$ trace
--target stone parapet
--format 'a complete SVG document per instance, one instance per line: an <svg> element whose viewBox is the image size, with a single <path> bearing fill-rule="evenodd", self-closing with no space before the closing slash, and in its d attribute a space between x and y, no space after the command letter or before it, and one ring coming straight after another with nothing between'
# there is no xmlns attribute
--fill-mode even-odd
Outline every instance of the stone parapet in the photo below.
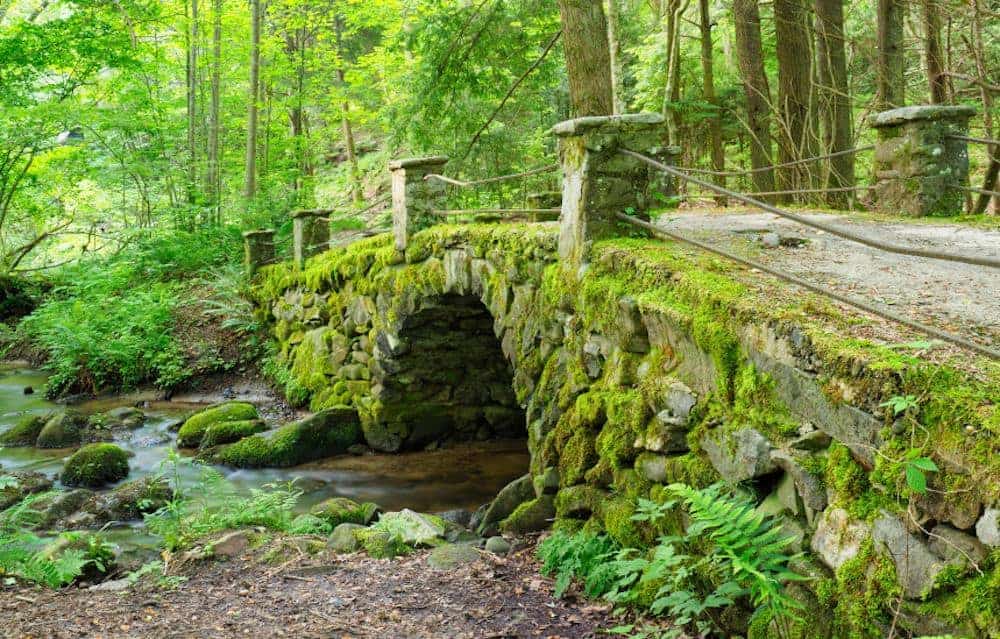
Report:
<svg viewBox="0 0 1000 639"><path fill-rule="evenodd" d="M253 275L260 267L275 263L274 229L258 229L249 231L243 232L244 244L244 265L249 275Z"/></svg>
<svg viewBox="0 0 1000 639"><path fill-rule="evenodd" d="M449 161L444 155L392 160L388 165L391 176L393 229L397 251L406 251L410 235L435 223L434 210L443 206L446 191L444 183L437 180L426 180L426 176L437 171Z"/></svg>

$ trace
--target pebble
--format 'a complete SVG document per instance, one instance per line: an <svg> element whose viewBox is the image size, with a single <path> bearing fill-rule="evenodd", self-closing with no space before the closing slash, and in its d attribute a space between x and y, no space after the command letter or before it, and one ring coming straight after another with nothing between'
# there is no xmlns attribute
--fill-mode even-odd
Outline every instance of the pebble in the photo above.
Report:
<svg viewBox="0 0 1000 639"><path fill-rule="evenodd" d="M505 555L509 553L511 549L510 543L501 536L494 536L487 539L485 546L485 550L494 554L501 555Z"/></svg>

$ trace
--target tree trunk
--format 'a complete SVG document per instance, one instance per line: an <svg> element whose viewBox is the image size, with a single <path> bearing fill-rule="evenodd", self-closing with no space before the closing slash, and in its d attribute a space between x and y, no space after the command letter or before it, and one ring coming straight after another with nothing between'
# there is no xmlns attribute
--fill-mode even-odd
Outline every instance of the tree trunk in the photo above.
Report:
<svg viewBox="0 0 1000 639"><path fill-rule="evenodd" d="M613 114L622 114L625 109L623 75L623 70L620 55L619 26L619 0L606 0L607 18L607 35L609 47L609 53L611 80L612 86Z"/></svg>
<svg viewBox="0 0 1000 639"><path fill-rule="evenodd" d="M809 25L809 13L804 0L774 0L773 4L777 47L779 120L779 164L814 156L815 148L813 112L811 104L813 70L811 62L813 58ZM780 190L806 188L812 183L810 177L816 167L804 164L777 170ZM792 201L795 197L783 196L778 201Z"/></svg>
<svg viewBox="0 0 1000 639"><path fill-rule="evenodd" d="M947 92L946 77L944 73L944 56L942 52L940 36L941 30L941 22L937 0L922 0L923 13L925 32L925 62L931 101L935 104L942 104L947 102Z"/></svg>
<svg viewBox="0 0 1000 639"><path fill-rule="evenodd" d="M602 6L602 0L558 0L563 30L563 40L569 87L571 107L574 117L612 114L614 110L610 60L607 33L607 26Z"/></svg>
<svg viewBox="0 0 1000 639"><path fill-rule="evenodd" d="M347 87L345 79L345 71L342 67L337 69L337 78L345 97L342 104L341 122L346 152L349 164L351 193L352 200L357 207L363 203L363 193L361 177L357 159L356 149L352 126L349 117L349 102L347 98ZM343 20L339 15L335 21L335 32L338 58L344 63L344 55L342 39L343 35Z"/></svg>
<svg viewBox="0 0 1000 639"><path fill-rule="evenodd" d="M986 86L990 80L985 60L985 53L982 24L982 8L979 0L969 0L973 11L972 25L974 48L973 54L976 64L978 82L983 110L984 133L986 138L993 138L993 95ZM1000 171L1000 144L987 147L990 159L982 189L994 191L1000 189L998 178ZM980 214L986 211L992 200L994 206L991 210L995 213L1000 199L986 194L980 194L973 208L973 213Z"/></svg>
<svg viewBox="0 0 1000 639"><path fill-rule="evenodd" d="M212 207L216 225L221 223L221 185L219 147L219 141L221 125L220 117L221 95L221 48L223 0L214 0L213 7L213 56L211 74L210 122L209 133L207 179L206 189L209 201Z"/></svg>
<svg viewBox="0 0 1000 639"><path fill-rule="evenodd" d="M258 123L258 106L260 75L260 39L261 17L261 0L251 0L251 44L249 90L249 102L247 124L247 141L245 161L245 177L243 193L246 199L251 200L256 196L257 187L256 174L256 162Z"/></svg>
<svg viewBox="0 0 1000 639"><path fill-rule="evenodd" d="M699 0L701 43L701 58L703 74L703 99L714 108L714 115L709 121L712 165L715 171L724 171L725 160L722 139L721 110L717 102L714 85L712 26L709 4L709 0ZM726 197L718 196L715 201L720 205L726 205ZM725 186L725 178L721 176L716 179L721 186Z"/></svg>
<svg viewBox="0 0 1000 639"><path fill-rule="evenodd" d="M877 9L877 43L878 51L876 67L877 86L876 109L884 110L904 105L905 91L903 38L904 7L901 0L878 0Z"/></svg>
<svg viewBox="0 0 1000 639"><path fill-rule="evenodd" d="M680 99L680 25L681 17L689 5L691 0L666 0L661 4L662 12L661 19L663 26L665 45L667 56L662 114L668 125L668 141L673 144L679 144L679 131L681 124L680 113L671 106Z"/></svg>
<svg viewBox="0 0 1000 639"><path fill-rule="evenodd" d="M737 61L746 96L747 108L747 128L751 136L750 145L751 165L753 169L762 169L772 165L772 141L770 129L770 89L765 69L761 37L759 8L757 0L733 0ZM775 190L773 171L758 171L752 175L755 191L764 192Z"/></svg>
<svg viewBox="0 0 1000 639"><path fill-rule="evenodd" d="M198 151L196 147L197 141L197 101L198 77L197 69L198 61L198 20L198 0L190 0L190 9L187 33L187 133L188 155L188 181L187 190L188 202L193 204L196 200L198 178L197 163Z"/></svg>
<svg viewBox="0 0 1000 639"><path fill-rule="evenodd" d="M820 107L823 118L823 139L825 152L834 153L849 149L852 144L852 118L845 50L843 6L843 0L815 0L817 56L820 82L819 95ZM854 186L854 154L848 154L830 159L827 186L833 188ZM833 208L845 208L852 198L850 193L826 193L826 202Z"/></svg>

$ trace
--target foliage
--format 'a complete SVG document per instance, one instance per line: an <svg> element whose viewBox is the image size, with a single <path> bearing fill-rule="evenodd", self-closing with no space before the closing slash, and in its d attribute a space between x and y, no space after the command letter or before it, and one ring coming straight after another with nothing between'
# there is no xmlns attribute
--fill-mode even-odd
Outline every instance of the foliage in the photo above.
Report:
<svg viewBox="0 0 1000 639"><path fill-rule="evenodd" d="M638 608L641 612L668 616L675 624L666 630L632 625L617 628L612 632L640 637L682 637L686 626L703 635L719 630L720 611L743 599L749 602L756 615L762 614L781 622L796 619L801 606L784 592L783 583L802 578L787 568L790 556L783 551L792 540L782 535L779 521L757 513L752 504L725 493L720 483L701 490L675 483L666 489L676 499L660 503L640 499L633 520L658 528L679 505L685 506L691 522L682 536L662 535L651 549L619 548L608 537L583 530L572 535L557 531L538 546L544 574L556 575L556 595L563 596L574 578L581 581L586 595L604 598L616 604Z"/></svg>

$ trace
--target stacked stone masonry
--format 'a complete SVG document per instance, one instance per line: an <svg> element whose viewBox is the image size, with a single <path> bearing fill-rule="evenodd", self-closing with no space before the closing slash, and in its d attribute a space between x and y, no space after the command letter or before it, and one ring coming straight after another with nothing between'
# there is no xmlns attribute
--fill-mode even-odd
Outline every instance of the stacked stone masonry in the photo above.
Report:
<svg viewBox="0 0 1000 639"><path fill-rule="evenodd" d="M645 240L609 240L592 245L587 268L568 272L559 261L556 225L433 227L410 237L404 254L389 236L379 236L314 257L302 270L286 265L264 269L256 294L278 340L288 395L319 409L346 404L358 411L368 446L391 452L439 441L527 433L531 473L503 491L484 516L481 529L523 532L549 526L603 530L626 546L653 542L651 531L631 519L636 498L662 499L663 486L677 481L700 486L723 480L739 485L765 512L779 516L803 555L796 568L813 579L796 585L810 618L797 637L884 637L898 607L897 627L913 633L984 637L1000 634L1000 573L997 568L1000 495L1000 421L997 376L975 380L953 369L835 334L737 284L714 259L691 256L669 244ZM905 480L905 455L920 442L941 471L929 475L931 493L913 494ZM920 409L897 416L884 404L891 396L920 396ZM769 637L770 628L751 628L750 637Z"/></svg>

